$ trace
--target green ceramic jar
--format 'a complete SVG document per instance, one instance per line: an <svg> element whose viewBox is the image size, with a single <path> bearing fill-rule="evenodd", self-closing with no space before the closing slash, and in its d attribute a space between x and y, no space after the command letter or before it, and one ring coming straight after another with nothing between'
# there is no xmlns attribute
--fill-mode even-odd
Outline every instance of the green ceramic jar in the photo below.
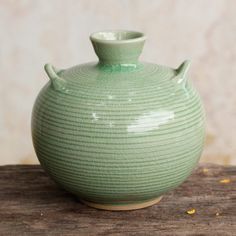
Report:
<svg viewBox="0 0 236 236"><path fill-rule="evenodd" d="M104 31L92 34L90 38L99 61L75 66L65 70L59 70L49 64L45 65L45 69L50 79L38 96L33 109L32 118L32 134L35 151L42 166L49 175L62 187L75 195L83 202L97 208L113 210L121 210L136 209L149 206L159 201L163 194L179 185L188 177L198 161L202 151L204 142L204 113L199 96L187 79L187 72L189 68L189 61L185 61L176 69L154 64L141 62L138 59L142 51L145 40L144 34L130 31Z"/></svg>

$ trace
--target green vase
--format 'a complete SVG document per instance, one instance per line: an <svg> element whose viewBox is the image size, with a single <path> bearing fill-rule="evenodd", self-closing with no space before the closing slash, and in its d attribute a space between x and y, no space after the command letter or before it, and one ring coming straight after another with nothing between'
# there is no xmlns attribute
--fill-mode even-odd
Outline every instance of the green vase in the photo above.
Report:
<svg viewBox="0 0 236 236"><path fill-rule="evenodd" d="M75 195L83 202L93 207L111 210L126 210L142 208L152 205L159 201L163 194L179 185L188 177L198 161L204 145L204 114L200 98L195 90L187 79L187 73L190 63L186 60L176 69L154 64L142 62L138 60L143 48L145 37L143 33L128 31L105 31L92 34L90 38L99 61L75 66L65 70L59 70L49 64L44 66L50 80L43 88L38 96L33 109L32 118L32 134L34 147L38 158L45 171L62 187Z"/></svg>

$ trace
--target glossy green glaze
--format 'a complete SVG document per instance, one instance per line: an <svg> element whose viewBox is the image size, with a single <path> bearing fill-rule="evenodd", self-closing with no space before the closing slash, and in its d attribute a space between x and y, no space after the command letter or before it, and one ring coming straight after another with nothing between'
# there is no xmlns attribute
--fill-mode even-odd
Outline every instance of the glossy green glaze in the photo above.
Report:
<svg viewBox="0 0 236 236"><path fill-rule="evenodd" d="M50 80L41 91L34 106L32 117L32 134L35 151L42 166L57 183L83 200L100 204L119 205L142 203L158 197L182 183L189 175L198 161L201 154L204 142L204 114L198 94L187 80L187 72L189 68L189 61L185 62L175 69L149 63L139 62L138 58L142 50L145 39L143 33L122 31L106 31L93 34L90 38L93 44L95 51L99 58L99 62L83 64L64 70L58 70L48 64L44 67Z"/></svg>

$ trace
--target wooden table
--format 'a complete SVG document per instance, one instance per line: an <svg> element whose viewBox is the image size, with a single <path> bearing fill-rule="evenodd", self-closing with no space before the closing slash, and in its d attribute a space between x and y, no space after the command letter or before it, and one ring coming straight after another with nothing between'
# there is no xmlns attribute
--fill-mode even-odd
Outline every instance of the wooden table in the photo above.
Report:
<svg viewBox="0 0 236 236"><path fill-rule="evenodd" d="M32 235L80 235L111 235L115 236L122 235L214 235L236 235L236 166L224 167L216 165L200 165L188 179L185 183L175 190L165 195L159 204L153 206L145 209L125 212L112 212L94 209L86 206L77 201L73 196L57 187L38 165L20 165L16 166L0 166L0 236L17 235L17 236Z"/></svg>

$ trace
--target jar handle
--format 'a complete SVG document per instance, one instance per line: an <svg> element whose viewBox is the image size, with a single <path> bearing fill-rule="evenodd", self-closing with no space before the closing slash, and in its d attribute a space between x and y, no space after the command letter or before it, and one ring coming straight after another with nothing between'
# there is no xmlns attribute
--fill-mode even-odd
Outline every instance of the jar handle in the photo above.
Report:
<svg viewBox="0 0 236 236"><path fill-rule="evenodd" d="M57 91L62 91L66 89L66 82L63 78L59 77L58 73L62 70L59 70L55 68L55 67L48 63L49 64L45 64L44 68L51 82L51 86Z"/></svg>
<svg viewBox="0 0 236 236"><path fill-rule="evenodd" d="M185 85L187 80L187 74L189 70L191 62L190 60L185 60L176 70L175 68L176 74L176 75L173 79L175 80L177 84L181 84Z"/></svg>

